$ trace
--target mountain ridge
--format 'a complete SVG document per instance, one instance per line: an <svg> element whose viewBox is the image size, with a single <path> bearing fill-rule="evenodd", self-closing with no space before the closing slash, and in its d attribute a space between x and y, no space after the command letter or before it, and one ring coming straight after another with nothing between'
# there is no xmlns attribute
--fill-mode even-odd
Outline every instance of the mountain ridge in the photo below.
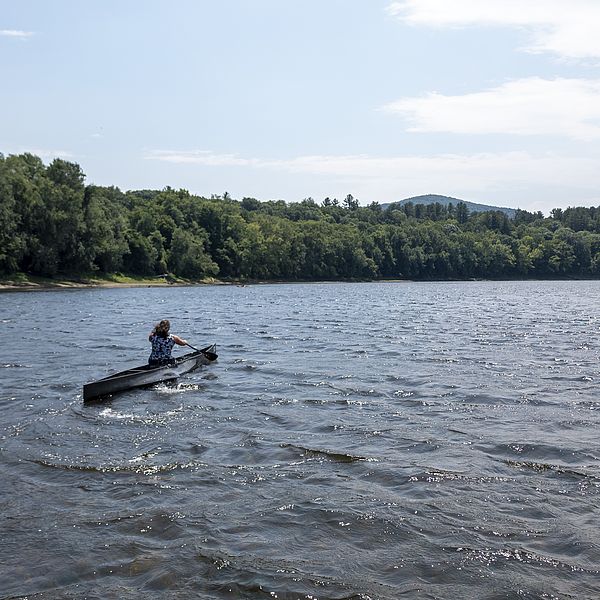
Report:
<svg viewBox="0 0 600 600"><path fill-rule="evenodd" d="M470 212L500 211L504 213L510 218L514 218L517 209L505 207L501 207L477 203L456 198L437 194L425 194L411 197L395 202L383 204L382 208L386 209L392 206L396 206L401 207L409 203L416 205L421 204L425 205L438 203L444 206L451 204L455 206L460 203L464 204Z"/></svg>

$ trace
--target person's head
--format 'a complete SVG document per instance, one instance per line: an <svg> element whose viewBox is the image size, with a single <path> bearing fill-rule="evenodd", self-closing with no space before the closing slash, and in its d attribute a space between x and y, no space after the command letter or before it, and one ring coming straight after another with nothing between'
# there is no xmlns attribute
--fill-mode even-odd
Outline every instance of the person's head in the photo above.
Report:
<svg viewBox="0 0 600 600"><path fill-rule="evenodd" d="M154 327L154 333L159 336L165 338L168 336L170 328L170 324L169 320L162 320Z"/></svg>

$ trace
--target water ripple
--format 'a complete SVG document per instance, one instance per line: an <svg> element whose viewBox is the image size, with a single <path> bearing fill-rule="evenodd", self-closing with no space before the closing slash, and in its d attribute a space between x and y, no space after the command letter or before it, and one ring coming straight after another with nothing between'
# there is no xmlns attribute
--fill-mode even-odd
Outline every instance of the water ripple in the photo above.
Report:
<svg viewBox="0 0 600 600"><path fill-rule="evenodd" d="M363 283L147 288L11 294L10 303L0 303L0 322L19 333L19 341L1 363L0 494L4 517L0 573L3 598L174 598L318 600L478 599L593 600L600 598L597 508L600 495L600 407L596 384L600 379L597 303L600 281L576 282ZM171 318L174 331L197 344L218 342L219 362L182 377L177 384L134 390L97 403L82 404L81 384L146 361L148 329L160 318Z"/></svg>

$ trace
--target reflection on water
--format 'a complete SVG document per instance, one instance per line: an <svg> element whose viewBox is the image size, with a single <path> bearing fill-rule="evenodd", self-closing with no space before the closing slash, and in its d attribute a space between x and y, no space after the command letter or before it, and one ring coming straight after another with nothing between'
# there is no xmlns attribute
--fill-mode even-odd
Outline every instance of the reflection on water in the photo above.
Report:
<svg viewBox="0 0 600 600"><path fill-rule="evenodd" d="M599 319L597 313L598 282L472 282L285 285L95 290L0 295L0 327L5 341L0 359L0 454L3 543L0 547L0 586L3 598L168 597L321 599L474 598L600 598L600 547L597 515L600 487ZM160 318L171 318L173 329L196 345L218 343L219 362L182 377L177 383L128 392L107 401L83 405L81 384L146 361L148 330Z"/></svg>

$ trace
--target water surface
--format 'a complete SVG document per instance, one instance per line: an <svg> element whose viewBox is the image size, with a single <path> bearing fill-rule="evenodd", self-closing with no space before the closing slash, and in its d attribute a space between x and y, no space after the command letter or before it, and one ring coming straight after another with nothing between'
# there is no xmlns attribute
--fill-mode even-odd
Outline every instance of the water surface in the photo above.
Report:
<svg viewBox="0 0 600 600"><path fill-rule="evenodd" d="M0 588L1 598L163 598L398 599L600 598L600 441L598 282L469 282L282 285L88 290L1 294L0 323L3 342L0 352L0 501L1 505ZM101 403L82 404L82 383L145 362L149 351L148 332L160 318L171 318L173 331L197 346L218 343L219 362L183 377L177 385L128 392Z"/></svg>

